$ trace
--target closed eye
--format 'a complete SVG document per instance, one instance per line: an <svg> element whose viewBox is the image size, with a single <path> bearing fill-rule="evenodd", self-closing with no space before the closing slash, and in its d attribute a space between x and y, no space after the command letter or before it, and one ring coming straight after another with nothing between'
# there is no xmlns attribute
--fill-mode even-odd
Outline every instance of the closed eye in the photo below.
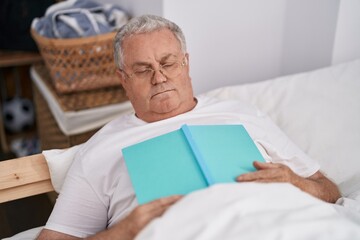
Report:
<svg viewBox="0 0 360 240"><path fill-rule="evenodd" d="M149 68L143 68L141 69L137 69L133 72L136 74L139 74L148 73L153 71L153 69Z"/></svg>
<svg viewBox="0 0 360 240"><path fill-rule="evenodd" d="M161 65L162 68L165 69L174 67L176 64L176 62L172 62L170 63L166 63Z"/></svg>

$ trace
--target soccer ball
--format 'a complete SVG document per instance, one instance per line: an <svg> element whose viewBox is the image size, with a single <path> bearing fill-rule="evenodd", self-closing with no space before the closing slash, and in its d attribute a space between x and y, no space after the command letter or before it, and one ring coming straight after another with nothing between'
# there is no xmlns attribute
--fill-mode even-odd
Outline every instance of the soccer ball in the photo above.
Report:
<svg viewBox="0 0 360 240"><path fill-rule="evenodd" d="M4 125L5 129L13 133L17 133L25 130L32 127L34 123L34 108L32 102L28 99L18 97L14 97L4 103L3 109L3 113Z"/></svg>

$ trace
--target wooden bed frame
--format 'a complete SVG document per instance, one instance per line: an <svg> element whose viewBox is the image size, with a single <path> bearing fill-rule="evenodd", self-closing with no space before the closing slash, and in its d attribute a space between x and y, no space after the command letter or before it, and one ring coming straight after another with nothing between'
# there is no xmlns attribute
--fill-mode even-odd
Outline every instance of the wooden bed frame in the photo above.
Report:
<svg viewBox="0 0 360 240"><path fill-rule="evenodd" d="M48 192L55 191L51 183L50 175L47 163L43 154L38 154L29 156L3 161L0 162L0 203L6 202L26 197Z"/></svg>

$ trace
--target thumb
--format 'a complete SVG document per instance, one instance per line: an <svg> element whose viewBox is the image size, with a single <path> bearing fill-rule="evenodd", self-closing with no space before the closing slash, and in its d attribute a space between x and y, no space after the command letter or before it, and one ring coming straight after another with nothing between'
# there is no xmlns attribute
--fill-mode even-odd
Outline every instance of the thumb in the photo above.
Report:
<svg viewBox="0 0 360 240"><path fill-rule="evenodd" d="M256 161L254 161L253 164L254 167L258 170L273 168L276 167L271 163Z"/></svg>

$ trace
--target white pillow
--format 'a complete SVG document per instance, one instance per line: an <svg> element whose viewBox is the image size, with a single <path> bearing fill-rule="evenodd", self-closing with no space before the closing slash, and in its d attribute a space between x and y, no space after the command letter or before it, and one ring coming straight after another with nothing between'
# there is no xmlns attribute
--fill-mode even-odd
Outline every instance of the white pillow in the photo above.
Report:
<svg viewBox="0 0 360 240"><path fill-rule="evenodd" d="M67 149L58 149L46 150L41 153L44 155L48 165L51 178L51 181L54 188L57 193L60 193L61 189L67 173L79 148L83 145L81 144L80 144Z"/></svg>

